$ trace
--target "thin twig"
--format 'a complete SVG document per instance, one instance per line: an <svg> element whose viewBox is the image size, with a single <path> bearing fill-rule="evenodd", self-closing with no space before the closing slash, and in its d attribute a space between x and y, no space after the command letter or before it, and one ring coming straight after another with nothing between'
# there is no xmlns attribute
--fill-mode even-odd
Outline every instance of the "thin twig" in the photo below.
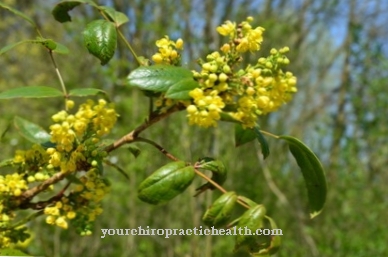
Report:
<svg viewBox="0 0 388 257"><path fill-rule="evenodd" d="M139 137L138 137L133 141L136 142L144 142L149 144L155 147L156 148L167 157L170 159L174 161L179 161L179 159L173 155L171 154L164 148L160 145L153 141L145 138Z"/></svg>
<svg viewBox="0 0 388 257"><path fill-rule="evenodd" d="M260 130L261 133L266 135L269 136L270 136L277 139L280 137L269 132L262 130Z"/></svg>
<svg viewBox="0 0 388 257"><path fill-rule="evenodd" d="M2 229L0 229L0 230L4 231L7 230L11 230L16 228L20 226L25 224L35 218L38 217L44 213L44 212L45 211L41 210L37 212L36 212L25 218L21 220L9 227Z"/></svg>
<svg viewBox="0 0 388 257"><path fill-rule="evenodd" d="M60 72L57 65L53 55L52 50L49 50L49 54L53 64L58 78L63 92L66 98L68 96L67 93L67 91L63 80Z"/></svg>
<svg viewBox="0 0 388 257"><path fill-rule="evenodd" d="M105 148L105 151L110 152L122 146L122 145L130 143L135 141L139 134L146 129L159 121L165 118L171 114L178 111L182 110L181 106L177 105L177 106L171 108L164 113L158 114L160 113L153 113L153 115L150 115L150 119L149 119L129 133Z"/></svg>

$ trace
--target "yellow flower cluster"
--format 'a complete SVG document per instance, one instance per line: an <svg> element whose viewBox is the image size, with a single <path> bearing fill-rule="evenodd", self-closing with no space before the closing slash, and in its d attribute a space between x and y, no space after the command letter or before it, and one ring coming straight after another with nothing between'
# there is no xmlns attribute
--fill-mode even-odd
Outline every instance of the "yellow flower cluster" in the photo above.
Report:
<svg viewBox="0 0 388 257"><path fill-rule="evenodd" d="M96 135L100 137L106 134L108 134L113 127L117 119L117 115L112 106L108 105L106 101L101 98L96 105L93 100L89 100L80 106L79 110L74 115L70 114L66 111L62 111L52 116L53 121L57 123L50 126L51 134L51 142L56 143L56 149L60 152L69 152L74 149L75 140L82 140L82 138L88 131L90 129L95 132ZM74 104L68 104L68 106L72 106Z"/></svg>
<svg viewBox="0 0 388 257"><path fill-rule="evenodd" d="M156 41L156 46L159 48L159 52L155 54L152 56L152 60L157 64L162 64L179 65L181 57L179 51L184 49L183 48L183 40L179 39L175 42L171 40L170 40L168 36L165 36L165 37L161 39Z"/></svg>
<svg viewBox="0 0 388 257"><path fill-rule="evenodd" d="M222 98L218 94L218 90L206 91L205 92L201 89L197 88L190 92L190 95L194 100L195 105L188 105L187 109L189 120L189 124L198 124L204 127L216 126L216 121L220 120L220 113L222 109L225 105Z"/></svg>
<svg viewBox="0 0 388 257"><path fill-rule="evenodd" d="M252 28L250 23L254 20L249 16L246 20L237 25L229 20L216 29L221 35L229 37L229 43L223 45L220 52L213 52L206 57L206 61L200 60L202 70L199 72L193 71L194 77L201 85L189 93L194 102L187 107L189 122L203 127L216 126L221 117L221 113L225 113L242 124L246 128L251 128L255 126L259 115L263 115L275 111L282 105L289 101L296 90L296 77L290 72L286 72L281 69L290 63L285 55L289 50L287 46L279 50L272 49L269 57L259 59L256 64L240 69L236 72L237 65L243 60L241 54L248 51L254 52L260 50L260 46L263 40L262 36L264 29L260 27Z"/></svg>
<svg viewBox="0 0 388 257"><path fill-rule="evenodd" d="M226 21L222 26L217 27L217 32L224 36L229 36L233 44L226 44L220 49L224 52L229 52L230 48L234 46L238 53L243 53L248 51L252 51L251 52L260 50L260 46L263 40L263 33L265 29L261 27L252 28L251 23L253 20L253 18L248 16L247 20L242 22L236 28L236 24L230 21Z"/></svg>
<svg viewBox="0 0 388 257"><path fill-rule="evenodd" d="M44 214L48 215L46 218L46 223L52 225L56 225L61 228L66 229L68 228L68 224L67 219L70 220L75 218L76 217L76 213L73 209L72 205L70 204L69 203L69 199L66 197L62 197L61 201L56 202L54 206L49 206L45 207L44 212Z"/></svg>
<svg viewBox="0 0 388 257"><path fill-rule="evenodd" d="M23 177L21 174L15 173L13 174L9 174L4 176L0 174L0 194L3 195L20 196L24 190L28 189L27 182Z"/></svg>
<svg viewBox="0 0 388 257"><path fill-rule="evenodd" d="M17 168L17 172L7 175L0 175L0 227L7 227L14 217L9 209L8 202L10 198L21 196L24 191L28 190L31 183L46 180L58 172L65 173L87 171L87 175L80 178L77 189L67 195L63 195L60 201L55 202L45 207L44 212L47 216L45 221L49 224L56 225L64 229L68 228L68 221L79 217L86 222L92 222L102 211L99 203L109 190L108 186L101 176L98 170L100 164L107 154L102 147L98 144L101 137L109 133L117 120L117 115L113 107L104 100L96 102L89 100L80 106L77 111L73 114L68 111L74 107L74 101L68 100L66 104L66 111L61 111L51 117L55 123L50 127L51 141L43 146L36 144L26 151L17 150L11 163ZM0 233L0 246L5 245L9 242L13 242L18 239L8 238L4 233ZM55 185L50 185L48 189L53 189Z"/></svg>
<svg viewBox="0 0 388 257"><path fill-rule="evenodd" d="M54 206L49 206L44 209L44 213L47 215L46 220L46 224L55 225L64 229L68 229L68 220L75 220L75 223L81 225L83 233L89 235L91 231L85 231L84 227L88 227L90 223L94 221L97 216L101 214L103 210L100 203L104 196L109 192L110 188L108 184L99 174L97 169L92 168L83 176L79 179L80 183L76 185L73 191L67 197L63 197L60 201L56 202Z"/></svg>

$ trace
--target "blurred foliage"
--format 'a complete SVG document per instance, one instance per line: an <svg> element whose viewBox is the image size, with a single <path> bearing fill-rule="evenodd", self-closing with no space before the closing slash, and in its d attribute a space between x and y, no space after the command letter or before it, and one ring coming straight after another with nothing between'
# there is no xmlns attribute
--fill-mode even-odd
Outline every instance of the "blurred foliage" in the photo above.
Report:
<svg viewBox="0 0 388 257"><path fill-rule="evenodd" d="M290 157L286 155L271 155L263 162L259 147L251 143L233 149L233 133L224 125L208 130L187 126L184 113L172 116L144 133L182 159L195 159L206 155L220 158L231 172L224 186L250 196L263 204L283 231L282 249L277 256L386 256L388 249L385 225L388 206L388 190L385 184L388 178L385 168L388 163L387 115L388 51L385 41L388 35L386 30L388 3L382 0L369 1L267 0L248 1L240 0L212 1L184 0L179 2L168 0L143 0L139 1L101 0L101 4L111 5L129 16L130 22L122 27L125 36L132 41L136 51L149 58L157 49L152 47L154 41L164 35L183 38L186 42L183 64L193 68L196 64L184 60L199 58L203 50L214 50L219 44L220 38L211 28L225 20L241 20L250 14L266 30L264 36L269 40L262 46L262 52L267 53L270 47L290 46L291 51L289 58L293 64L292 71L299 79L299 91L294 100L278 112L262 119L261 128L280 134L286 133L300 137L319 154L327 171L329 190L327 203L321 215L312 221L308 216L304 183L296 163L285 164ZM202 182L198 180L189 187L189 193L175 199L167 205L153 207L139 201L136 192L137 185L154 170L165 163L165 157L148 145L141 145L145 150L135 159L129 151L121 149L113 153L110 160L124 168L130 176L130 181L122 180L122 175L112 170L109 176L115 185L104 203L105 211L97 223L92 237L80 237L73 232L47 226L39 219L32 222L35 240L27 249L30 254L52 256L245 256L243 252L232 253L234 237L189 236L165 238L154 236L108 236L102 239L101 228L136 228L140 226L154 228L190 228L204 226L201 220L204 208L221 195L217 192L203 194L194 199L195 190ZM48 38L52 38L68 47L72 54L59 56L57 60L68 87L92 87L107 90L117 104L117 110L121 115L113 137L120 137L144 119L148 108L140 91L123 87L123 79L137 64L120 43L115 54L117 58L104 67L100 66L98 60L91 57L83 46L81 32L94 15L87 7L73 10L71 23L59 24L48 14L56 1L42 1L2 0L6 4L13 6L33 17ZM58 85L55 73L43 48L33 45L22 45L0 57L0 90L29 85ZM54 99L34 100L0 101L0 133L6 131L0 142L3 156L12 156L15 146L22 147L25 142L17 134L16 130L8 125L15 114L46 126L50 123L48 119L63 103ZM0 10L1 46L34 36L26 23L5 10ZM271 152L286 152L285 145L269 140Z"/></svg>

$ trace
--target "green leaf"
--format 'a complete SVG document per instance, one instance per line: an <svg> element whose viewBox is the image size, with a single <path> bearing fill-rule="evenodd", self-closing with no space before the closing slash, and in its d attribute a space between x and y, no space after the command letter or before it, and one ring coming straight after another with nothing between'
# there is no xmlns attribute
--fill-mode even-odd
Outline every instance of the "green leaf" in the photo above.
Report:
<svg viewBox="0 0 388 257"><path fill-rule="evenodd" d="M196 168L201 169L207 170L212 172L212 176L211 179L218 184L221 185L226 181L227 175L227 171L224 164L219 160L215 160L215 159L209 157L205 157L205 158L200 159L196 165ZM213 190L216 188L209 182L208 182L196 189L197 193L194 195L196 196L203 192L207 190L208 189Z"/></svg>
<svg viewBox="0 0 388 257"><path fill-rule="evenodd" d="M181 161L172 162L165 165L160 168L143 181L138 188L138 195L139 199L145 202L152 204L160 204L165 203L169 201L184 191L192 182L195 176L194 167L192 166L186 166L185 162Z"/></svg>
<svg viewBox="0 0 388 257"><path fill-rule="evenodd" d="M235 124L235 146L238 147L242 145L252 141L256 138L256 134L254 130L252 129L244 129L242 125L240 124Z"/></svg>
<svg viewBox="0 0 388 257"><path fill-rule="evenodd" d="M269 246L265 249L263 249L259 251L257 256L266 256L266 254L272 255L276 253L279 249L281 245L281 237L282 236L273 234L272 236L271 234L271 238ZM265 216L265 220L266 218L270 223L271 230L278 229L278 227L274 220L271 218L267 216Z"/></svg>
<svg viewBox="0 0 388 257"><path fill-rule="evenodd" d="M29 17L23 13L15 9L0 2L0 7L1 7L8 10L9 11L22 18L29 22L29 23L35 27L37 27L35 22Z"/></svg>
<svg viewBox="0 0 388 257"><path fill-rule="evenodd" d="M97 95L102 94L106 96L106 92L102 90L93 88L77 88L79 89L74 89L69 91L69 96L78 97L83 97Z"/></svg>
<svg viewBox="0 0 388 257"><path fill-rule="evenodd" d="M142 66L132 71L129 75L127 79L130 86L138 87L143 90L147 90L157 92L166 92L169 88L183 80L192 79L193 75L191 71L182 67L179 67L167 65L154 65L152 66Z"/></svg>
<svg viewBox="0 0 388 257"><path fill-rule="evenodd" d="M64 45L57 42L56 43L56 48L52 51L59 54L67 54L69 53L69 49Z"/></svg>
<svg viewBox="0 0 388 257"><path fill-rule="evenodd" d="M41 86L27 86L29 87L24 87L11 89L0 93L0 99L5 99L24 98L38 98L59 97L63 97L63 93L57 89L51 87Z"/></svg>
<svg viewBox="0 0 388 257"><path fill-rule="evenodd" d="M321 163L315 154L303 143L299 139L289 136L283 135L278 138L285 140L289 145L290 151L296 159L297 163L301 170L306 184L309 202L310 210L310 217L313 218L321 213L326 200L327 186L326 179L323 168Z"/></svg>
<svg viewBox="0 0 388 257"><path fill-rule="evenodd" d="M265 216L266 210L263 205L259 205L252 207L245 212L240 218L239 222L238 222L237 226L244 229L247 228L253 233L258 229L263 227L263 221ZM247 247L250 252L256 252L260 250L260 243L258 242L259 236L255 235L248 235L243 233L236 236L235 250L236 250L242 247Z"/></svg>
<svg viewBox="0 0 388 257"><path fill-rule="evenodd" d="M133 145L129 145L131 146L127 146L129 147L127 148L134 157L136 158L140 155L141 151L139 148Z"/></svg>
<svg viewBox="0 0 388 257"><path fill-rule="evenodd" d="M10 166L14 165L13 164L13 159L7 159L0 162L0 168Z"/></svg>
<svg viewBox="0 0 388 257"><path fill-rule="evenodd" d="M226 112L221 112L220 115L221 119L220 119L221 121L230 122L234 123L241 124L241 122L235 119L229 114Z"/></svg>
<svg viewBox="0 0 388 257"><path fill-rule="evenodd" d="M0 249L0 256L15 256L13 257L18 256L30 256L30 255L23 252L17 249L7 248L3 249Z"/></svg>
<svg viewBox="0 0 388 257"><path fill-rule="evenodd" d="M242 196L238 196L238 200L242 201L243 202L249 206L250 207L254 207L258 205L257 203L246 197Z"/></svg>
<svg viewBox="0 0 388 257"><path fill-rule="evenodd" d="M240 125L239 123L235 125L235 143L236 147L238 147L242 145L252 141L257 138L260 144L262 152L264 159L268 157L270 152L268 144L266 140L260 131L259 127L257 126L251 129L247 128L248 129L244 129L241 124Z"/></svg>
<svg viewBox="0 0 388 257"><path fill-rule="evenodd" d="M205 213L202 219L206 225L210 227L213 226L217 228L224 226L228 221L231 217L232 211L237 201L237 196L235 192L227 192L218 198L209 208Z"/></svg>
<svg viewBox="0 0 388 257"><path fill-rule="evenodd" d="M62 23L64 22L71 21L71 18L68 13L70 11L77 6L81 4L89 4L95 7L97 7L97 6L93 1L89 0L77 0L75 1L64 1L57 3L53 10L52 9L52 14L57 21Z"/></svg>
<svg viewBox="0 0 388 257"><path fill-rule="evenodd" d="M200 86L199 85L197 81L196 81L192 78L188 78L180 81L170 87L169 88L166 93L165 97L167 98L179 100L190 100L191 96L189 95L190 91Z"/></svg>
<svg viewBox="0 0 388 257"><path fill-rule="evenodd" d="M38 39L36 40L24 40L14 43L8 45L0 49L0 55L1 55L19 45L27 43L39 44L45 47L50 50L55 50L57 47L58 43L54 41L51 39Z"/></svg>
<svg viewBox="0 0 388 257"><path fill-rule="evenodd" d="M18 131L22 136L28 140L33 143L42 144L50 140L51 137L49 133L44 130L43 128L38 125L34 123L17 116L15 116L14 121L14 125Z"/></svg>
<svg viewBox="0 0 388 257"><path fill-rule="evenodd" d="M117 28L123 24L129 22L129 18L124 13L116 11L114 8L105 6L98 6L98 9L105 13L115 24L115 25Z"/></svg>
<svg viewBox="0 0 388 257"><path fill-rule="evenodd" d="M254 130L256 134L256 138L257 138L260 144L262 153L263 154L263 158L265 159L269 156L270 152L268 144L265 138L261 132L260 133L260 128L257 126L255 126Z"/></svg>
<svg viewBox="0 0 388 257"><path fill-rule="evenodd" d="M88 24L83 32L84 40L84 44L87 48L89 52L96 57L101 61L101 65L106 65L113 56L115 52L117 44L117 33L115 25L112 22L104 20L95 20Z"/></svg>

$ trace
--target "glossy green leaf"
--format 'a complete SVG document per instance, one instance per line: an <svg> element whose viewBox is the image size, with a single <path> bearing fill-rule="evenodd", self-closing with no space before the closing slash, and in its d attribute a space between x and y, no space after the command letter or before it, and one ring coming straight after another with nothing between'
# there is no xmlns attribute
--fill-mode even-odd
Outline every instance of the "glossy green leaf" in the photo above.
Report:
<svg viewBox="0 0 388 257"><path fill-rule="evenodd" d="M191 96L189 95L190 91L191 91L199 86L198 82L193 79L194 78L188 78L180 81L170 87L169 88L166 93L165 97L168 98L178 100L190 100Z"/></svg>
<svg viewBox="0 0 388 257"><path fill-rule="evenodd" d="M241 216L237 226L244 229L247 228L253 233L258 229L263 228L263 221L265 216L266 210L263 205L258 205L249 209ZM236 236L235 250L240 249L238 248L244 247L248 248L250 252L256 252L261 250L259 239L259 235L249 235L243 233Z"/></svg>
<svg viewBox="0 0 388 257"><path fill-rule="evenodd" d="M154 65L152 66L142 66L134 70L129 74L128 78L128 84L131 86L139 87L140 89L145 90L157 92L166 92L169 88L178 83L184 80L193 78L193 75L191 71L182 67L179 67L167 65Z"/></svg>
<svg viewBox="0 0 388 257"><path fill-rule="evenodd" d="M232 212L233 209L237 201L237 196L235 192L227 192L218 198L208 209L205 213L202 219L206 225L210 227L213 226L217 228L221 227L227 224L227 223L231 216Z"/></svg>
<svg viewBox="0 0 388 257"><path fill-rule="evenodd" d="M257 125L253 128L249 129L250 128L244 129L242 125L238 123L238 124L235 125L235 143L236 147L238 147L242 145L252 141L256 139L259 141L264 159L268 157L270 152L268 144L266 140L260 131L259 127Z"/></svg>
<svg viewBox="0 0 388 257"><path fill-rule="evenodd" d="M326 200L327 186L325 174L321 163L315 154L303 143L299 139L289 136L283 135L278 138L285 140L289 145L290 151L295 158L297 163L301 170L306 184L308 195L310 210L310 217L313 218L318 215L319 215L322 210Z"/></svg>
<svg viewBox="0 0 388 257"><path fill-rule="evenodd" d="M37 27L35 22L29 17L23 13L11 7L0 2L0 7L5 9L11 12L27 21L32 25L35 27Z"/></svg>
<svg viewBox="0 0 388 257"><path fill-rule="evenodd" d="M101 94L106 96L106 92L102 90L94 88L77 88L79 89L74 89L69 91L69 96L74 97L81 97L92 96L99 95Z"/></svg>
<svg viewBox="0 0 388 257"><path fill-rule="evenodd" d="M212 158L208 157L207 157L200 159L197 163L196 168L201 169L207 170L212 172L212 176L211 179L218 184L221 185L226 181L227 175L227 171L225 166L220 160L216 160ZM212 190L216 188L209 182L208 182L196 189L197 193L194 195L196 196L210 188Z"/></svg>
<svg viewBox="0 0 388 257"><path fill-rule="evenodd" d="M67 13L77 6L81 4L89 4L96 7L98 6L92 1L90 0L77 0L75 1L64 1L57 3L52 11L52 14L57 21L62 23L64 22L71 21L71 16Z"/></svg>
<svg viewBox="0 0 388 257"><path fill-rule="evenodd" d="M51 39L39 39L35 40L24 40L14 43L7 45L1 49L0 50L0 55L1 55L19 45L28 43L39 44L47 48L47 49L54 50L54 52L57 47L58 43L57 43Z"/></svg>
<svg viewBox="0 0 388 257"><path fill-rule="evenodd" d="M160 168L143 181L138 188L138 195L139 199L145 202L152 204L160 204L165 203L169 201L175 197L183 192L192 182L195 176L194 167L192 166L186 166L185 162L181 161L175 161L177 162L172 162L165 165Z"/></svg>
<svg viewBox="0 0 388 257"><path fill-rule="evenodd" d="M44 130L43 128L38 125L34 123L17 116L14 119L14 125L18 131L22 136L28 140L33 143L41 144L46 142L51 140L50 139L51 137L49 133Z"/></svg>
<svg viewBox="0 0 388 257"><path fill-rule="evenodd" d="M25 87L10 89L6 91L0 93L0 99L5 99L24 98L38 98L59 97L63 97L63 93L57 89L51 87L41 86L27 86L29 87Z"/></svg>
<svg viewBox="0 0 388 257"><path fill-rule="evenodd" d="M115 25L112 22L104 20L95 20L88 24L83 32L84 40L84 44L90 53L96 57L101 61L101 65L105 65L114 55L116 49L117 43L117 33Z"/></svg>
<svg viewBox="0 0 388 257"><path fill-rule="evenodd" d="M125 23L129 22L129 18L124 13L116 11L114 8L105 6L99 6L98 9L105 13L115 24L116 27L118 27Z"/></svg>
<svg viewBox="0 0 388 257"><path fill-rule="evenodd" d="M0 249L0 256L15 256L13 257L18 256L32 256L30 255L25 253L20 250L11 248L3 248L5 249Z"/></svg>

